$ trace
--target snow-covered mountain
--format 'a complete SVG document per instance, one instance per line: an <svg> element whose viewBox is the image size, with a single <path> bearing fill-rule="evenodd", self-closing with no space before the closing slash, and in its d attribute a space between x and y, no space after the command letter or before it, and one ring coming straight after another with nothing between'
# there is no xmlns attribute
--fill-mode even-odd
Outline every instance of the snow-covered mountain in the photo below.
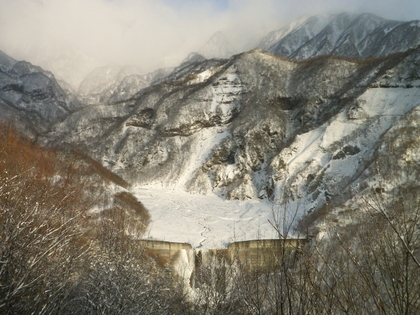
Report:
<svg viewBox="0 0 420 315"><path fill-rule="evenodd" d="M212 35L212 36L207 42L207 43L198 50L198 53L202 55L208 59L215 58L227 58L231 56L237 52L233 45L226 36L226 35L219 31Z"/></svg>
<svg viewBox="0 0 420 315"><path fill-rule="evenodd" d="M54 77L52 73L46 71L25 61L17 61L0 51L0 120L3 122L13 122L28 133L33 136L47 131L53 124L62 119L71 112L82 106L77 97L69 89L63 89Z"/></svg>
<svg viewBox="0 0 420 315"><path fill-rule="evenodd" d="M113 65L106 66L97 68L90 73L81 83L78 91L87 104L110 103L117 102L123 100L128 99L141 90L149 86L153 83L167 76L173 70L172 68L160 69L144 74L142 70L136 66L126 66L122 67Z"/></svg>
<svg viewBox="0 0 420 315"><path fill-rule="evenodd" d="M290 215L291 219L305 218L303 228L316 225L320 227L327 219L342 223L360 204L360 200L374 191L390 198L399 194L402 188L412 184L420 169L418 165L420 147L418 127L420 98L420 48L412 48L418 24L388 21L369 15L342 14L301 20L278 33L273 33L264 42L269 48L270 42L282 42L291 57L318 57L304 60L288 59L259 49L236 55L228 59L207 59L199 54L192 54L171 73L153 73L147 76L132 74L114 82L120 70L107 77L108 69L95 80L85 86L88 95L97 95L104 103L81 107L67 105L72 90L49 97L50 102L35 103L34 97L29 103L36 104L31 112L25 108L26 79L32 75L50 78L50 85L56 86L53 77L39 68L0 55L1 69L1 100L12 109L22 107L24 117L43 117L52 128L40 128L40 142L47 145L77 147L137 187L151 187L211 196L226 200L272 202ZM350 51L351 41L359 55L382 56L368 59L329 55L340 50ZM255 204L244 206L239 206L260 214ZM151 200L151 205L157 209L161 206ZM2 105L2 112L12 111Z"/></svg>
<svg viewBox="0 0 420 315"><path fill-rule="evenodd" d="M105 92L101 99L108 103L120 102L121 101L126 100L132 97L141 90L159 82L168 76L173 70L173 68L163 68L144 74L133 74L125 77L118 83L112 86Z"/></svg>
<svg viewBox="0 0 420 315"><path fill-rule="evenodd" d="M95 69L86 76L80 84L78 91L81 95L98 94L106 90L119 79L120 81L126 71L122 67L114 65L108 65L101 67ZM126 73L129 75L133 73ZM123 73L120 75L120 71ZM134 69L135 74L136 69Z"/></svg>
<svg viewBox="0 0 420 315"><path fill-rule="evenodd" d="M228 60L209 60L192 64L173 73L162 83L141 91L133 100L113 105L88 107L71 114L62 122L55 125L53 131L44 137L44 143L77 146L129 181L138 185L157 185L166 189L184 190L192 193L215 194L222 198L243 200L257 198L273 200L278 204L287 204L289 209L303 215L315 212L334 201L344 202L345 191L359 184L362 176L374 162L388 132L400 121L409 119L420 103L420 50L416 49L379 59L349 59L342 57L326 56L298 62L257 50L238 55Z"/></svg>
<svg viewBox="0 0 420 315"><path fill-rule="evenodd" d="M90 104L107 103L113 103L128 99L141 90L159 82L170 74L175 68L163 68L144 74L142 70L135 66L128 66L122 67L113 65L103 66L95 69L84 78L79 87L78 92L83 98L85 102ZM203 61L206 59L219 58L227 58L233 55L235 51L233 46L222 32L216 32L205 45L200 48L197 52L193 52L188 55L175 70L178 70L192 64Z"/></svg>
<svg viewBox="0 0 420 315"><path fill-rule="evenodd" d="M15 65L17 61L5 54L4 52L0 51L0 69L2 72L6 72L12 69L14 65Z"/></svg>
<svg viewBox="0 0 420 315"><path fill-rule="evenodd" d="M69 46L71 45L60 44L49 41L45 41L44 43L38 43L38 49L32 49L28 47L29 51L25 54L30 57L30 62L39 66L48 71L53 72L56 79L67 82L75 90L77 90L82 80L94 69L102 65L101 61L82 50Z"/></svg>
<svg viewBox="0 0 420 315"><path fill-rule="evenodd" d="M343 14L322 15L303 18L278 30L269 33L259 44L258 48L271 52L277 55L299 59L303 59L328 54L341 55L349 57L379 57L417 47L420 43L420 21L412 21L406 22L387 20L371 14L357 14L341 13Z"/></svg>

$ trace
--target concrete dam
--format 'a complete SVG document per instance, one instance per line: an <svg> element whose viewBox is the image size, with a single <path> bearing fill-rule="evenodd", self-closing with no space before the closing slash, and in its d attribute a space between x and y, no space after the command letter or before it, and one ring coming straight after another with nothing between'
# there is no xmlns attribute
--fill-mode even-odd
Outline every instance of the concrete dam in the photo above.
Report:
<svg viewBox="0 0 420 315"><path fill-rule="evenodd" d="M240 265L246 270L271 270L278 266L286 255L289 257L301 249L307 243L307 239L260 239L253 240L233 242L225 249L214 249L200 250L194 249L189 243L183 243L153 240L139 240L150 256L154 258L161 266L169 266L191 286L193 286L193 278L197 268L204 266L209 266L217 261L219 263L231 264L236 263Z"/></svg>

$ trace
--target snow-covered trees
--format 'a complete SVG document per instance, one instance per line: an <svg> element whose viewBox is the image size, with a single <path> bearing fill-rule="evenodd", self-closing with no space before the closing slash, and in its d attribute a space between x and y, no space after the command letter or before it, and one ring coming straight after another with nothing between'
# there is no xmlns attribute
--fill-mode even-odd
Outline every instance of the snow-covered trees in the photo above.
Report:
<svg viewBox="0 0 420 315"><path fill-rule="evenodd" d="M64 301L68 285L77 274L78 264L84 257L89 247L83 228L85 204L81 197L82 187L77 185L58 165L51 152L37 148L22 140L9 128L1 133L0 155L1 159L0 168L0 309L2 313L19 314L33 313L44 314L53 313L62 307L60 301Z"/></svg>
<svg viewBox="0 0 420 315"><path fill-rule="evenodd" d="M70 160L57 152L41 149L20 138L10 129L1 129L0 154L0 313L5 314L225 314L418 314L420 307L420 283L418 277L420 270L420 204L418 196L418 187L408 174L395 180L390 193L383 189L371 189L371 193L355 194L359 209L352 217L354 223L341 226L332 222L323 231L324 237L317 237L303 246L275 248L276 262L269 268L250 268L221 251L210 257L211 263L196 265L194 286L189 288L172 273L158 264L138 242L127 237L127 231L139 235L144 232L149 220L147 211L142 204L126 191L110 196L99 190L112 176L105 171L91 173L98 165L86 167L81 156ZM378 169L396 172L398 168L391 155L378 160ZM94 213L86 211L101 203L104 209ZM396 178L387 171L381 179L385 182ZM288 222L280 216L273 227ZM415 147L400 142L408 151ZM410 175L417 174L417 168L413 166Z"/></svg>
<svg viewBox="0 0 420 315"><path fill-rule="evenodd" d="M92 172L98 165L91 165L80 157L73 159L53 151L42 149L21 138L10 128L2 128L0 134L0 313L5 314L136 314L140 313L155 314L168 314L175 310L183 308L183 292L171 289L176 282L145 253L144 248L127 236L127 229L140 235L144 232L149 220L148 212L139 201L125 191L110 197L100 189L110 177L106 172ZM95 214L90 213L88 209L98 205L110 205L110 207Z"/></svg>

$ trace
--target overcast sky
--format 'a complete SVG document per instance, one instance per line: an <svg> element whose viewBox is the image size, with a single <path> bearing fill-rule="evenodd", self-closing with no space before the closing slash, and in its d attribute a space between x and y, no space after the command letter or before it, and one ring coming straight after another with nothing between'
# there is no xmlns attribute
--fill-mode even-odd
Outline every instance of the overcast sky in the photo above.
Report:
<svg viewBox="0 0 420 315"><path fill-rule="evenodd" d="M59 54L74 52L101 64L113 63L118 64L137 64L147 70L164 65L170 66L179 63L189 52L197 50L206 43L213 33L221 31L240 49L252 48L252 44L266 34L303 15L313 15L318 13L355 12L370 12L386 18L405 20L420 19L420 0L227 0L0 0L0 49L17 59L25 59L36 63Z"/></svg>

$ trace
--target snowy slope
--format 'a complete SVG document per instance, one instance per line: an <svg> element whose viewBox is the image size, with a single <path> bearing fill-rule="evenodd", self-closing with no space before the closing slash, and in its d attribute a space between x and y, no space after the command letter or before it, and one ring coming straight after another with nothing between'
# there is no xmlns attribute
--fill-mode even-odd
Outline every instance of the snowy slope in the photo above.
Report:
<svg viewBox="0 0 420 315"><path fill-rule="evenodd" d="M278 215L278 209L267 202L258 200L242 201L229 201L221 199L215 195L197 195L178 190L164 190L154 186L134 188L133 193L146 206L150 213L152 222L145 237L161 240L190 243L193 247L201 249L222 248L226 247L230 242L261 238L274 238L278 237L277 233L267 220L273 221L273 211Z"/></svg>
<svg viewBox="0 0 420 315"><path fill-rule="evenodd" d="M162 82L139 92L132 100L111 105L97 105L84 108L71 114L42 139L43 143L77 146L137 187L135 193L150 210L153 221L149 237L190 242L195 246L206 248L225 245L233 239L271 237L274 230L267 220L275 221L271 209L274 204L276 219L287 216L286 227L291 223L296 227L300 218L313 216L330 204L344 204L351 188L361 183L364 173L374 164L389 130L418 107L420 96L420 50L414 50L380 59L357 60L338 57L324 57L297 62L256 50L225 60L205 60L188 63L178 68Z"/></svg>
<svg viewBox="0 0 420 315"><path fill-rule="evenodd" d="M293 188L293 201L278 200L283 206L264 200L253 199L248 201L231 201L222 199L215 195L198 195L187 193L180 187L176 187L171 190L166 190L161 186L146 186L135 189L134 193L151 212L152 222L147 236L156 239L191 243L195 248L224 248L231 242L251 239L279 237L270 222L281 222L280 227L295 226L300 217L312 212L327 198L331 199L336 195L342 193L340 182L350 183L350 178L365 169L361 167L370 154L372 139L378 139L390 129L397 119L420 105L420 89L397 89L377 89L365 93L358 100L365 115L359 119L348 119L343 112L333 120L307 133L298 136L288 149L283 151L277 158L282 159L286 165L281 175L289 180L277 182L277 189L281 191L286 189L285 185ZM307 194L306 190L308 177L319 169L323 170L324 182L315 188L313 194ZM370 126L364 135L337 148L337 142L350 138L356 132L360 132L360 128L370 117L375 117L375 123ZM289 233L288 237L297 236L297 233ZM195 168L193 162L190 167ZM331 159L331 151L334 155Z"/></svg>
<svg viewBox="0 0 420 315"><path fill-rule="evenodd" d="M379 191L385 202L394 200L406 189L419 190L415 184L420 176L420 128L420 48L410 49L419 42L420 23L388 21L368 14L360 15L340 14L303 19L271 34L263 40L261 47L275 54L256 49L227 59L206 59L200 54L191 54L178 68L160 70L145 75L132 68L106 67L96 70L83 84L81 89L89 106L81 106L72 88L64 83L59 84L52 74L26 62L18 62L0 52L0 110L3 121L13 120L22 129L45 145L78 148L132 184L132 191L149 210L153 219L147 237L171 241L189 242L196 248L224 248L229 242L249 239L277 237L273 224L289 236L315 232L322 236L323 227L336 223L337 227L355 223L353 214L363 208L362 200ZM384 57L364 59L330 56L324 54ZM318 57L299 61L274 54L297 58ZM222 42L220 33L213 43ZM290 227L297 229L288 234ZM406 51L386 56L400 50Z"/></svg>

